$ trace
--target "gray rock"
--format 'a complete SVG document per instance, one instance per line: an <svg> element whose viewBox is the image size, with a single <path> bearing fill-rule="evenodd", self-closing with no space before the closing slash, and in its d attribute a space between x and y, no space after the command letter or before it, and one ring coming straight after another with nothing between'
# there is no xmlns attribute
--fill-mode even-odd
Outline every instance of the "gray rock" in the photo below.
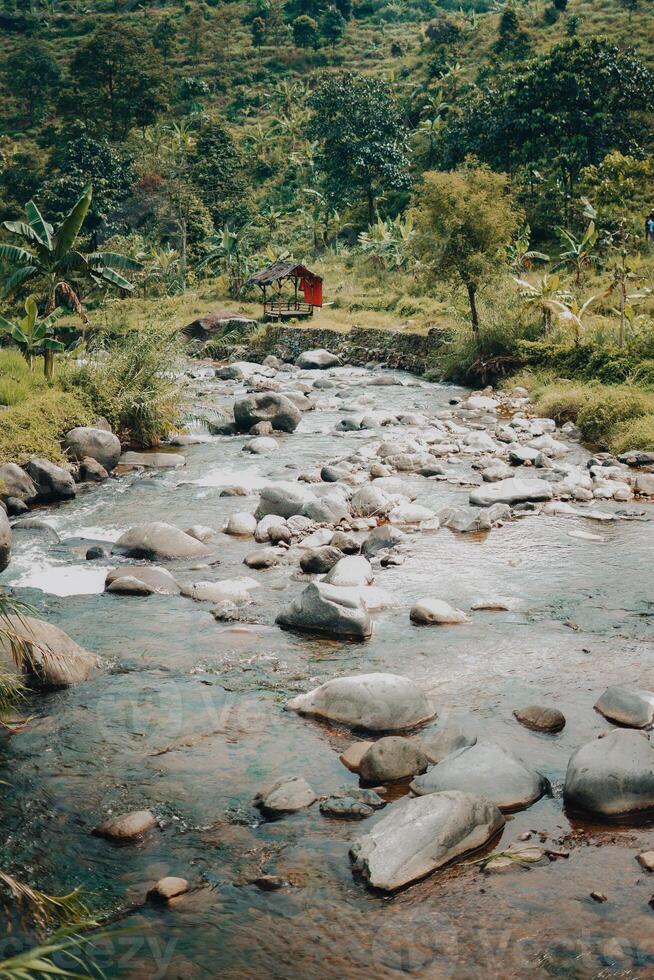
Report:
<svg viewBox="0 0 654 980"><path fill-rule="evenodd" d="M112 433L100 428L86 427L71 428L65 435L63 444L70 457L75 460L81 461L88 457L92 458L102 465L108 472L115 468L121 455L121 447L119 439Z"/></svg>
<svg viewBox="0 0 654 980"><path fill-rule="evenodd" d="M268 515L274 515L285 518L302 514L304 506L310 501L316 499L312 492L301 484L285 481L265 486L261 489L259 503L255 515L258 521Z"/></svg>
<svg viewBox="0 0 654 980"><path fill-rule="evenodd" d="M372 887L391 892L418 880L467 853L477 850L494 837L504 826L504 818L495 805L475 795L451 790L416 799L404 799L392 806L384 817L375 824L370 833L356 841L350 851L354 867Z"/></svg>
<svg viewBox="0 0 654 980"><path fill-rule="evenodd" d="M132 467L143 467L157 469L177 468L185 465L186 460L182 454L169 452L155 452L149 451L145 452L127 451L120 456L119 463L121 466Z"/></svg>
<svg viewBox="0 0 654 980"><path fill-rule="evenodd" d="M359 517L366 517L386 515L392 506L392 502L382 488L372 485L363 487L355 492L352 497L350 503L353 515Z"/></svg>
<svg viewBox="0 0 654 980"><path fill-rule="evenodd" d="M306 780L302 777L294 777L286 776L274 782L257 793L253 800L253 804L259 808L266 815L275 816L295 812L308 807L317 799L316 794Z"/></svg>
<svg viewBox="0 0 654 980"><path fill-rule="evenodd" d="M406 537L405 533L396 527L387 524L378 526L367 537L363 543L362 550L363 554L369 559L383 551L391 550L396 547L404 541Z"/></svg>
<svg viewBox="0 0 654 980"><path fill-rule="evenodd" d="M6 500L11 497L19 499L28 504L35 500L37 496L37 490L32 480L23 468L14 463L5 463L0 466L0 499Z"/></svg>
<svg viewBox="0 0 654 980"><path fill-rule="evenodd" d="M150 810L141 810L109 819L93 829L93 835L102 837L119 842L127 842L139 839L149 830L156 826L156 818Z"/></svg>
<svg viewBox="0 0 654 980"><path fill-rule="evenodd" d="M302 571L306 574L322 574L326 573L342 558L343 554L338 548L330 546L324 546L306 551L300 558L300 566Z"/></svg>
<svg viewBox="0 0 654 980"><path fill-rule="evenodd" d="M303 505L302 514L317 523L335 524L350 517L350 513L347 501L344 497L339 494L310 499Z"/></svg>
<svg viewBox="0 0 654 980"><path fill-rule="evenodd" d="M4 570L9 563L12 539L11 534L11 528L6 514L4 510L0 507L0 572Z"/></svg>
<svg viewBox="0 0 654 980"><path fill-rule="evenodd" d="M462 748L468 747L476 744L477 737L466 732L461 728L455 725L449 725L439 729L421 738L420 746L424 754L433 765L440 762L452 753Z"/></svg>
<svg viewBox="0 0 654 980"><path fill-rule="evenodd" d="M490 508L472 508L464 509L449 507L438 513L440 525L460 533L476 533L490 530L492 526L491 516L488 512Z"/></svg>
<svg viewBox="0 0 654 980"><path fill-rule="evenodd" d="M481 471L481 475L484 482L490 482L492 483L511 478L511 471L510 467L503 463L498 461L485 468Z"/></svg>
<svg viewBox="0 0 654 980"><path fill-rule="evenodd" d="M654 692L642 689L630 688L619 686L610 686L602 695L593 707L605 717L618 724L632 728L644 729L654 727Z"/></svg>
<svg viewBox="0 0 654 980"><path fill-rule="evenodd" d="M314 410L315 406L314 402L310 399L305 394L300 391L293 391L285 390L283 393L285 397L289 399L302 413Z"/></svg>
<svg viewBox="0 0 654 980"><path fill-rule="evenodd" d="M178 528L163 522L152 522L131 528L120 537L116 544L116 549L121 552L133 557L165 560L178 558L183 559L205 557L209 554L209 549L205 545Z"/></svg>
<svg viewBox="0 0 654 980"><path fill-rule="evenodd" d="M348 470L332 465L326 465L321 468L320 474L322 481L330 483L336 483L347 478L350 475Z"/></svg>
<svg viewBox="0 0 654 980"><path fill-rule="evenodd" d="M470 622L469 617L461 610L453 607L443 600L426 598L413 605L410 611L410 620L417 625L455 625L466 624Z"/></svg>
<svg viewBox="0 0 654 980"><path fill-rule="evenodd" d="M330 541L330 546L346 554L358 554L361 550L361 545L354 536L343 531L335 531Z"/></svg>
<svg viewBox="0 0 654 980"><path fill-rule="evenodd" d="M109 557L109 552L102 546L92 546L85 552L85 560L103 560Z"/></svg>
<svg viewBox="0 0 654 980"><path fill-rule="evenodd" d="M531 447L518 444L514 444L509 447L509 461L512 465L517 466L528 464L538 467L544 464L543 454L538 450Z"/></svg>
<svg viewBox="0 0 654 980"><path fill-rule="evenodd" d="M44 690L50 690L68 687L86 680L97 665L97 657L83 649L62 630L53 625L33 617L26 616L10 615L7 620L13 635L21 645L20 670L31 683ZM0 637L0 663L11 672L18 671L7 634L2 633Z"/></svg>
<svg viewBox="0 0 654 980"><path fill-rule="evenodd" d="M374 743L361 759L359 770L361 777L368 783L379 784L402 779L425 772L429 763L427 756L423 753L419 744L401 736L385 736Z"/></svg>
<svg viewBox="0 0 654 980"><path fill-rule="evenodd" d="M180 595L180 587L170 572L163 568L142 566L121 566L108 571L105 581L105 590L114 593L138 593L139 584L144 594Z"/></svg>
<svg viewBox="0 0 654 980"><path fill-rule="evenodd" d="M272 424L268 421L263 421L257 423L250 428L249 433L254 436L271 436L274 431Z"/></svg>
<svg viewBox="0 0 654 980"><path fill-rule="evenodd" d="M149 901L158 904L164 904L177 897L188 892L190 887L187 880L179 877L171 876L166 876L155 883L155 885L148 891L146 896Z"/></svg>
<svg viewBox="0 0 654 980"><path fill-rule="evenodd" d="M61 467L44 458L34 457L28 463L26 469L36 488L39 500L46 502L75 498L76 492L74 481L70 473Z"/></svg>
<svg viewBox="0 0 654 980"><path fill-rule="evenodd" d="M109 473L105 467L98 461L91 457L86 457L79 463L79 478L80 482L102 482L109 478Z"/></svg>
<svg viewBox="0 0 654 980"><path fill-rule="evenodd" d="M548 787L547 780L537 772L527 768L521 761L498 744L490 741L483 741L453 752L423 775L413 780L410 787L418 796L449 790L474 791L495 803L500 809L509 811L526 808L542 796Z"/></svg>
<svg viewBox="0 0 654 980"><path fill-rule="evenodd" d="M364 819L370 816L375 812L373 808L360 801L348 796L339 797L331 796L320 803L320 812L327 816L345 819Z"/></svg>
<svg viewBox="0 0 654 980"><path fill-rule="evenodd" d="M424 694L409 678L389 673L373 673L336 678L305 694L300 695L288 702L287 707L303 715L320 718L340 724L377 732L391 732L411 729L434 717L435 711Z"/></svg>
<svg viewBox="0 0 654 980"><path fill-rule="evenodd" d="M29 511L29 507L22 499L15 497L7 497L3 499L0 495L0 507L6 508L6 513L10 516L17 516L25 513Z"/></svg>
<svg viewBox="0 0 654 980"><path fill-rule="evenodd" d="M341 359L336 355L324 349L315 349L302 352L297 359L295 363L297 367L304 369L326 369L341 365Z"/></svg>
<svg viewBox="0 0 654 980"><path fill-rule="evenodd" d="M585 744L572 755L568 765L564 788L564 800L569 807L608 817L616 817L654 809L654 748L643 734L630 730L614 730L604 737Z"/></svg>
<svg viewBox="0 0 654 980"><path fill-rule="evenodd" d="M276 619L276 623L283 627L326 635L332 637L343 637L359 640L368 639L372 634L372 621L357 591L333 586L328 584L314 582L307 586L298 598L282 609Z"/></svg>
<svg viewBox="0 0 654 980"><path fill-rule="evenodd" d="M498 503L513 504L530 501L552 500L553 493L551 485L542 479L528 479L512 478L507 480L502 480L492 484L486 484L473 491L470 495L470 503L474 506L486 507Z"/></svg>
<svg viewBox="0 0 654 980"><path fill-rule="evenodd" d="M555 733L563 729L566 723L565 717L561 712L554 708L536 705L530 705L523 708L514 710L513 714L520 723L529 729L540 732Z"/></svg>
<svg viewBox="0 0 654 980"><path fill-rule="evenodd" d="M267 569L277 565L281 562L281 557L278 551L273 548L262 548L248 554L244 559L244 564L250 568L255 569Z"/></svg>
<svg viewBox="0 0 654 980"><path fill-rule="evenodd" d="M347 588L368 585L372 583L373 579L372 567L367 559L362 556L346 556L341 558L332 567L326 575L323 581L330 585Z"/></svg>
<svg viewBox="0 0 654 980"><path fill-rule="evenodd" d="M266 436L257 436L243 446L243 451L258 455L269 455L278 452L279 448L278 442L273 438Z"/></svg>
<svg viewBox="0 0 654 980"><path fill-rule="evenodd" d="M263 392L249 395L245 398L236 401L234 405L234 416L237 427L240 431L248 432L252 426L259 422L268 421L274 429L287 432L294 432L301 419L301 412L291 400L282 394L271 392Z"/></svg>

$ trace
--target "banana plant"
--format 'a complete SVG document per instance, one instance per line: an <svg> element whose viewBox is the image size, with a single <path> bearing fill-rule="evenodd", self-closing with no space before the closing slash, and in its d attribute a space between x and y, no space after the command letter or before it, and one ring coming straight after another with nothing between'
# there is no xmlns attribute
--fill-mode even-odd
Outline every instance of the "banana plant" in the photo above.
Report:
<svg viewBox="0 0 654 980"><path fill-rule="evenodd" d="M551 301L557 297L561 298L561 281L559 276L555 274L544 274L537 283L532 283L527 280L517 277L513 277L519 288L519 294L528 306L537 306L542 313L544 330L547 335L550 331L553 311Z"/></svg>
<svg viewBox="0 0 654 980"><path fill-rule="evenodd" d="M38 306L34 297L30 295L25 302L25 309L26 315L17 323L13 323L0 315L0 332L8 335L20 348L31 370L33 370L34 356L44 355L44 370L46 377L51 378L53 371L55 353L65 350L65 345L54 337L53 332L54 325L67 311L62 307L58 307L43 319L38 319ZM46 351L51 353L51 358L45 358Z"/></svg>
<svg viewBox="0 0 654 980"><path fill-rule="evenodd" d="M561 234L569 247L560 253L560 260L554 267L553 272L569 267L574 272L576 285L578 289L582 284L582 280L585 269L597 262L597 257L592 253L599 238L599 233L593 220L591 219L583 236L579 240L570 232L560 229Z"/></svg>
<svg viewBox="0 0 654 980"><path fill-rule="evenodd" d="M2 295L7 297L28 281L36 279L43 284L46 295L46 313L53 312L59 295L76 312L84 317L78 288L83 280L94 285L106 284L130 293L134 287L121 273L128 270L139 271L143 265L129 257L112 252L98 252L83 254L75 245L92 201L92 188L89 184L56 231L42 215L34 201L29 201L25 207L26 221L4 221L4 228L23 242L21 246L4 243L0 244L0 257L16 268L4 284Z"/></svg>
<svg viewBox="0 0 654 980"><path fill-rule="evenodd" d="M514 243L507 246L507 255L511 269L517 273L522 273L523 271L531 269L535 261L548 262L550 257L545 253L531 249L530 244L530 227L526 226Z"/></svg>

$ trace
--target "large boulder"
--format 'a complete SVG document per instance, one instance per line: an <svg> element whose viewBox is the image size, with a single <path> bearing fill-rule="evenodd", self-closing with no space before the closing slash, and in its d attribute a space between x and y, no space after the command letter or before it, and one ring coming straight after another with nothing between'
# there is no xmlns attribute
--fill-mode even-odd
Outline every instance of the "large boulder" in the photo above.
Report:
<svg viewBox="0 0 654 980"><path fill-rule="evenodd" d="M108 571L105 580L105 591L120 594L132 594L147 595L151 594L180 595L180 587L170 572L163 568L143 566L121 566Z"/></svg>
<svg viewBox="0 0 654 980"><path fill-rule="evenodd" d="M234 416L236 425L240 431L249 432L254 425L260 422L269 421L274 429L287 432L294 432L301 419L301 413L297 406L288 398L281 394L273 392L253 393L244 398L236 401L234 405Z"/></svg>
<svg viewBox="0 0 654 980"><path fill-rule="evenodd" d="M410 620L417 625L449 625L466 624L470 622L469 618L462 610L453 607L444 600L430 598L426 598L413 605L410 611Z"/></svg>
<svg viewBox="0 0 654 980"><path fill-rule="evenodd" d="M63 444L71 458L77 461L90 457L98 462L108 471L114 469L117 464L121 454L121 447L119 439L112 433L102 429L90 427L76 427L66 433Z"/></svg>
<svg viewBox="0 0 654 980"><path fill-rule="evenodd" d="M65 469L44 458L34 457L28 463L26 469L36 488L38 497L41 501L48 502L69 499L75 497L76 493L75 483L71 474Z"/></svg>
<svg viewBox="0 0 654 980"><path fill-rule="evenodd" d="M250 326L256 326L256 321L249 318L237 312L226 311L211 312L197 318L182 328L182 333L190 339L206 340L215 333L228 327L242 327L244 333Z"/></svg>
<svg viewBox="0 0 654 980"><path fill-rule="evenodd" d="M363 543L362 550L364 555L368 558L372 558L380 552L393 549L403 542L406 537L405 533L398 528L387 524L381 525L371 531Z"/></svg>
<svg viewBox="0 0 654 980"><path fill-rule="evenodd" d="M420 747L431 763L435 764L440 762L453 752L465 747L476 744L478 738L455 724L445 725L420 739Z"/></svg>
<svg viewBox="0 0 654 980"><path fill-rule="evenodd" d="M4 570L9 563L11 548L11 530L7 516L3 508L0 506L0 572Z"/></svg>
<svg viewBox="0 0 654 980"><path fill-rule="evenodd" d="M306 574L323 574L328 572L343 556L343 552L337 548L327 545L320 547L310 549L303 554L300 559L300 569Z"/></svg>
<svg viewBox="0 0 654 980"><path fill-rule="evenodd" d="M37 498L37 490L32 480L23 468L14 463L5 463L0 466L0 499L15 498L29 504Z"/></svg>
<svg viewBox="0 0 654 980"><path fill-rule="evenodd" d="M644 729L654 726L654 692L642 689L628 688L620 686L610 686L602 695L593 707L609 720L621 725L632 728Z"/></svg>
<svg viewBox="0 0 654 980"><path fill-rule="evenodd" d="M423 692L410 679L400 675L385 673L371 673L333 679L305 694L300 695L288 702L287 707L303 715L320 718L358 729L381 732L392 732L410 729L434 717L435 711Z"/></svg>
<svg viewBox="0 0 654 980"><path fill-rule="evenodd" d="M525 808L541 797L548 787L548 783L542 775L528 768L518 759L498 744L490 741L484 741L460 749L446 756L442 761L414 780L410 787L418 796L449 790L460 790L464 792L475 792L494 802L500 809L510 811Z"/></svg>
<svg viewBox="0 0 654 980"><path fill-rule="evenodd" d="M529 479L511 478L490 484L486 483L479 487L470 494L470 504L474 506L486 507L497 503L514 504L529 501L543 501L552 499L553 495L552 486L547 481L540 479Z"/></svg>
<svg viewBox="0 0 654 980"><path fill-rule="evenodd" d="M131 557L167 560L206 557L209 553L209 549L195 538L176 527L163 522L153 522L129 528L117 541L115 549Z"/></svg>
<svg viewBox="0 0 654 980"><path fill-rule="evenodd" d="M341 359L336 355L324 349L315 349L306 351L300 354L295 363L297 367L304 369L325 369L341 365Z"/></svg>
<svg viewBox="0 0 654 980"><path fill-rule="evenodd" d="M256 794L253 800L253 804L261 809L265 815L274 816L295 812L310 807L317 797L315 793L304 777L292 776L286 776L265 787Z"/></svg>
<svg viewBox="0 0 654 980"><path fill-rule="evenodd" d="M564 798L567 805L573 808L608 817L617 817L654 809L654 748L644 734L629 730L615 730L601 739L597 739L582 746L572 756L568 765L564 788Z"/></svg>
<svg viewBox="0 0 654 980"><path fill-rule="evenodd" d="M329 637L343 637L358 640L368 639L372 634L372 625L370 617L357 591L318 582L314 582L307 586L299 596L280 611L276 619L278 625L292 629L325 635Z"/></svg>
<svg viewBox="0 0 654 980"><path fill-rule="evenodd" d="M9 615L8 622L11 637L4 631L0 634L0 662L4 667L21 673L35 686L45 690L64 688L86 680L97 665L97 658L91 653L83 649L62 630L53 625L33 617L21 615ZM15 661L11 641L12 637L18 645L19 663Z"/></svg>
<svg viewBox="0 0 654 980"><path fill-rule="evenodd" d="M496 835L504 825L504 817L494 804L476 795L457 791L450 791L415 799L404 799L392 806L386 816L377 822L370 832L352 845L350 852L354 866L372 887L391 892L418 880L466 853L478 850Z"/></svg>
<svg viewBox="0 0 654 980"><path fill-rule="evenodd" d="M387 514L394 502L387 495L382 488L377 486L373 483L358 490L353 495L351 501L351 506L353 515L359 517L364 517L381 516Z"/></svg>
<svg viewBox="0 0 654 980"><path fill-rule="evenodd" d="M268 515L274 515L284 518L302 514L305 504L316 499L313 493L300 483L283 481L278 483L266 485L261 491L259 502L255 515L258 522Z"/></svg>
<svg viewBox="0 0 654 980"><path fill-rule="evenodd" d="M331 585L341 587L353 587L369 585L373 580L373 571L369 562L364 556L344 556L328 572L323 581Z"/></svg>

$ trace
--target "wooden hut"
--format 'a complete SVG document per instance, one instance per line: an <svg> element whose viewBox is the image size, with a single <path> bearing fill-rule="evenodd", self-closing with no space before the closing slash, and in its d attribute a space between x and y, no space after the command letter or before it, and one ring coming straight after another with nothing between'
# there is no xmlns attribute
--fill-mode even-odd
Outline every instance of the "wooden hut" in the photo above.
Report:
<svg viewBox="0 0 654 980"><path fill-rule="evenodd" d="M311 317L315 307L322 307L322 277L312 272L304 266L291 261L278 261L251 276L247 281L247 285L256 285L262 290L264 310L264 315L267 319L276 320ZM283 294L283 288L289 282L293 288L293 295Z"/></svg>

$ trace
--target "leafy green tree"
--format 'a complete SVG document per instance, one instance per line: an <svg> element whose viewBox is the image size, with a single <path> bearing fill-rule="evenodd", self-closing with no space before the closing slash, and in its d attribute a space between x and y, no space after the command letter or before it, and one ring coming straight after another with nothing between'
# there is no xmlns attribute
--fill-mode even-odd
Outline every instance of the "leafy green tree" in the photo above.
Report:
<svg viewBox="0 0 654 980"><path fill-rule="evenodd" d="M160 51L165 65L167 63L176 46L177 32L176 26L170 17L166 16L159 21L152 35L152 42L155 48Z"/></svg>
<svg viewBox="0 0 654 980"><path fill-rule="evenodd" d="M34 297L30 295L25 302L25 316L17 323L12 322L0 315L0 334L6 334L18 345L31 370L33 369L34 357L50 351L52 356L45 359L44 369L47 377L51 377L54 354L65 349L64 344L56 339L53 334L54 323L65 314L66 310L62 307L58 307L43 319L38 319L38 307Z"/></svg>
<svg viewBox="0 0 654 980"><path fill-rule="evenodd" d="M573 39L560 44L516 70L506 70L497 83L475 92L449 130L444 162L446 166L456 165L472 153L498 170L512 172L524 168L558 176L569 201L583 168L599 162L613 149L644 156L648 133L641 113L654 109L654 74L635 56L604 40L584 41Z"/></svg>
<svg viewBox="0 0 654 980"><path fill-rule="evenodd" d="M526 57L530 53L531 46L529 35L522 29L515 9L511 6L506 6L501 13L498 30L498 38L493 47L497 53L510 58L519 59Z"/></svg>
<svg viewBox="0 0 654 980"><path fill-rule="evenodd" d="M367 201L369 224L374 223L376 202L382 192L407 190L410 184L408 168L408 140L402 114L388 85L380 80L348 72L322 80L310 99L312 115L309 127L309 138L319 142L317 165L323 174L328 197L335 206L362 198Z"/></svg>
<svg viewBox="0 0 654 980"><path fill-rule="evenodd" d="M156 119L157 115L166 108L168 84L161 54L153 45L148 34L141 28L121 21L101 26L77 51L70 65L70 87L63 100L62 109L72 115L85 118L89 125L105 131L110 137L124 139L133 126L145 127Z"/></svg>
<svg viewBox="0 0 654 980"><path fill-rule="evenodd" d="M441 281L459 283L465 288L469 302L471 326L478 343L480 327L477 304L478 292L506 269L506 249L522 222L522 215L513 205L508 192L508 178L485 167L467 166L456 172L426 172L421 186L414 196L414 216L416 228L414 251L422 265L427 283L432 284Z"/></svg>
<svg viewBox="0 0 654 980"><path fill-rule="evenodd" d="M352 18L353 10L353 0L336 0L335 6L339 11L346 21Z"/></svg>
<svg viewBox="0 0 654 980"><path fill-rule="evenodd" d="M50 175L38 192L38 199L53 220L60 222L71 209L89 182L93 187L93 196L85 224L85 231L90 234L92 247L97 248L100 241L114 234L121 229L123 206L130 194L135 177L130 160L125 160L104 137L95 138L85 131L77 129L67 141L56 147L49 161Z"/></svg>
<svg viewBox="0 0 654 980"><path fill-rule="evenodd" d="M601 227L615 232L621 222L627 220L631 235L640 234L644 217L651 209L652 184L654 177L654 167L649 159L639 159L631 155L613 151L605 156L599 164L585 168L581 173L580 190L583 195L590 200L597 214L597 220Z"/></svg>
<svg viewBox="0 0 654 980"><path fill-rule="evenodd" d="M331 6L326 10L321 21L321 33L325 40L334 47L338 42L342 40L346 32L347 24L345 19L335 6Z"/></svg>
<svg viewBox="0 0 654 980"><path fill-rule="evenodd" d="M598 262L598 257L594 251L598 241L599 234L594 223L591 219L583 236L578 237L572 232L561 229L564 247L559 257L559 261L554 267L553 271L557 272L561 269L569 269L574 273L576 287L581 288L584 274L587 269Z"/></svg>
<svg viewBox="0 0 654 980"><path fill-rule="evenodd" d="M219 120L211 117L201 129L189 161L189 174L217 228L229 223L237 229L247 218L250 211L250 204L244 166L241 154L233 139Z"/></svg>
<svg viewBox="0 0 654 980"><path fill-rule="evenodd" d="M4 82L8 90L22 106L25 119L29 126L40 121L52 104L61 79L61 72L50 47L45 41L30 39L21 42L5 61L4 73Z"/></svg>
<svg viewBox="0 0 654 980"><path fill-rule="evenodd" d="M318 23L311 17L306 15L302 15L295 19L292 23L293 40L297 47L317 47L318 41Z"/></svg>

